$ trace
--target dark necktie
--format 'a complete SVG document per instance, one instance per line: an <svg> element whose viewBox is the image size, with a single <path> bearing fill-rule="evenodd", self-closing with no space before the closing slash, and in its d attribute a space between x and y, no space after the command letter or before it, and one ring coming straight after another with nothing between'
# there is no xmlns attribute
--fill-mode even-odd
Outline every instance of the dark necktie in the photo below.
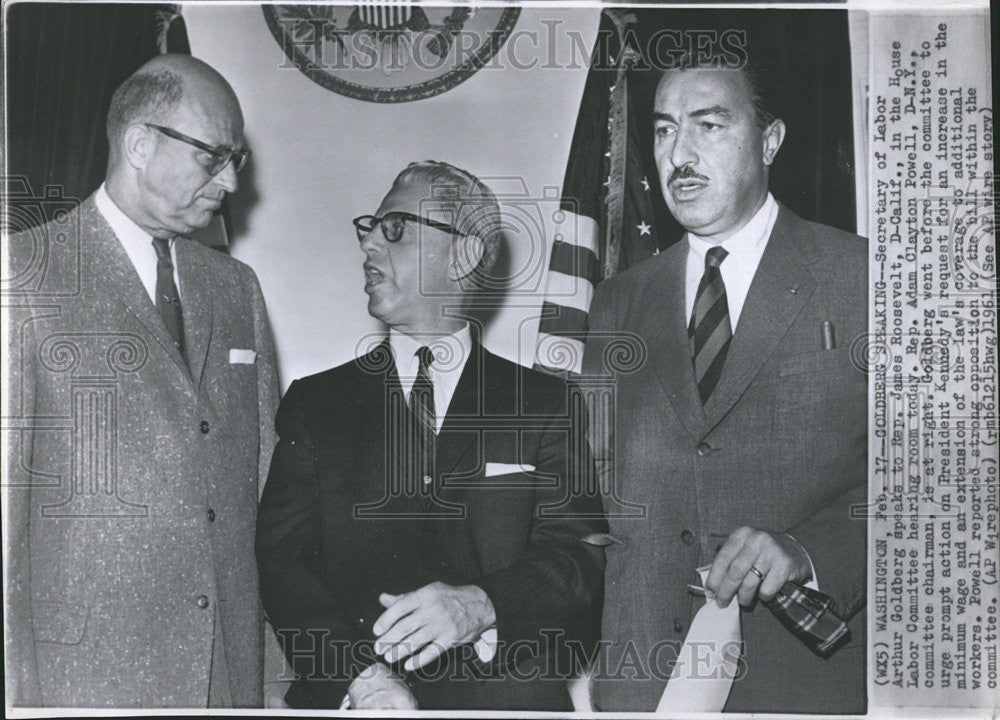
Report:
<svg viewBox="0 0 1000 720"><path fill-rule="evenodd" d="M174 280L173 266L168 238L154 238L152 242L157 256L157 272L155 305L175 345L183 356L184 350L184 333L182 312L178 290Z"/></svg>
<svg viewBox="0 0 1000 720"><path fill-rule="evenodd" d="M421 346L416 353L419 360L419 368L411 389L409 405L423 432L430 435L424 435L425 439L432 441L437 429L433 384L428 373L430 365L434 362L433 352L427 346Z"/></svg>
<svg viewBox="0 0 1000 720"><path fill-rule="evenodd" d="M689 339L692 347L694 370L700 396L703 404L708 400L720 377L732 335L726 291L719 267L729 252L718 245L707 251L704 272L699 285L688 331Z"/></svg>

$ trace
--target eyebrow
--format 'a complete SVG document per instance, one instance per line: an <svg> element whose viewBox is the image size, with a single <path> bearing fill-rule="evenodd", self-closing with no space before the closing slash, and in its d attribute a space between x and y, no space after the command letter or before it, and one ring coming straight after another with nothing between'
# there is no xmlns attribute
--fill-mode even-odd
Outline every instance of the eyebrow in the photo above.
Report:
<svg viewBox="0 0 1000 720"><path fill-rule="evenodd" d="M692 118L698 118L710 115L718 115L727 118L731 118L732 114L731 110L724 106L717 105L695 110L689 113ZM659 121L676 122L674 116L668 113L654 112L653 117L654 121Z"/></svg>

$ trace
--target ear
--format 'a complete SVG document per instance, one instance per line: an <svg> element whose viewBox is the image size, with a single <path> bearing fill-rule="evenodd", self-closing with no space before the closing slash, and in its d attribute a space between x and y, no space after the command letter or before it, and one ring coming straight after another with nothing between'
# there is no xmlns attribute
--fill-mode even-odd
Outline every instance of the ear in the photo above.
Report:
<svg viewBox="0 0 1000 720"><path fill-rule="evenodd" d="M774 119L763 132L763 162L765 166L770 166L773 162L779 149L783 142L786 128L782 119Z"/></svg>
<svg viewBox="0 0 1000 720"><path fill-rule="evenodd" d="M147 165L153 153L156 143L151 130L140 124L133 124L126 129L123 140L124 156L129 165L136 169L142 169Z"/></svg>
<svg viewBox="0 0 1000 720"><path fill-rule="evenodd" d="M479 265L484 253L484 244L481 238L475 235L468 235L460 238L453 245L453 252L452 261L449 266L448 273L449 280L458 281L471 275Z"/></svg>

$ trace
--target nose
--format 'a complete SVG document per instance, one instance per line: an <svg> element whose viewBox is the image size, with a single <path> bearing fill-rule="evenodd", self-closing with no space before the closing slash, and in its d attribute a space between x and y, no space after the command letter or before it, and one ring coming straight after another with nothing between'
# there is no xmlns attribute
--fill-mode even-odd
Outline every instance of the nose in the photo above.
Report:
<svg viewBox="0 0 1000 720"><path fill-rule="evenodd" d="M214 176L213 181L228 193L235 193L239 186L236 170L231 159L218 174Z"/></svg>
<svg viewBox="0 0 1000 720"><path fill-rule="evenodd" d="M674 168L678 168L688 164L693 165L697 163L698 157L694 143L693 132L683 123L678 129L675 135L673 145L670 151L670 161Z"/></svg>
<svg viewBox="0 0 1000 720"><path fill-rule="evenodd" d="M370 257L378 252L384 242L380 228L376 227L366 233L361 237L360 242L361 249Z"/></svg>

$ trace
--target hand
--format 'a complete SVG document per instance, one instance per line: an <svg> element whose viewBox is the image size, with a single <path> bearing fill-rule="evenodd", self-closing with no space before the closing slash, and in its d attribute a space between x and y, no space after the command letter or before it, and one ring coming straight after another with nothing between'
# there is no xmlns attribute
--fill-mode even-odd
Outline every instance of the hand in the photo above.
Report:
<svg viewBox="0 0 1000 720"><path fill-rule="evenodd" d="M386 666L376 662L364 670L349 686L348 693L351 709L372 710L414 710L419 708L416 700L406 683Z"/></svg>
<svg viewBox="0 0 1000 720"><path fill-rule="evenodd" d="M384 655L387 662L392 663L408 658L403 668L409 672L423 667L449 649L475 640L496 621L495 609L485 591L474 585L452 586L436 581L410 593L397 596L384 593L379 596L379 602L387 609L374 624L373 631L376 635L375 652Z"/></svg>
<svg viewBox="0 0 1000 720"><path fill-rule="evenodd" d="M779 533L742 526L732 533L717 553L706 581L706 587L714 592L719 606L726 607L736 594L741 605L749 606L757 594L764 601L772 599L787 581L800 582L809 580L811 569L809 559L804 550L789 536ZM762 578L752 571L752 567L761 573Z"/></svg>

